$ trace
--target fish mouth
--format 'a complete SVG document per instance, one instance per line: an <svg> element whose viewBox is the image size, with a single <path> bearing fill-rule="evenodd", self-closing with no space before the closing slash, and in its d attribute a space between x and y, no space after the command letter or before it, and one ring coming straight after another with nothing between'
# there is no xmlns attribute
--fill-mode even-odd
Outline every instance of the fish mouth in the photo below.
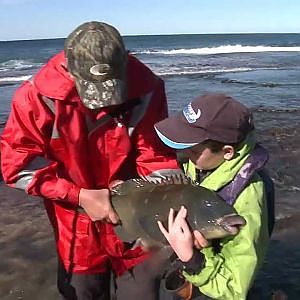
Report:
<svg viewBox="0 0 300 300"><path fill-rule="evenodd" d="M219 225L227 232L231 235L236 235L239 231L241 226L244 226L246 223L245 219L242 217L236 214L229 214L231 215L226 215L219 220L218 220Z"/></svg>

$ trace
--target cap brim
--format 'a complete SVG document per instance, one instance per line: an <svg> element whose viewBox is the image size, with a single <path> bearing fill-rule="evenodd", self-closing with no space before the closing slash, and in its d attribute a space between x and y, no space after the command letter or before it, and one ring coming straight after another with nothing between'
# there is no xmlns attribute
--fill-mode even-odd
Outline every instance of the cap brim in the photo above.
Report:
<svg viewBox="0 0 300 300"><path fill-rule="evenodd" d="M155 125L155 129L158 136L163 143L169 147L180 150L188 148L198 144L199 143L182 143L176 142L171 140L160 132Z"/></svg>
<svg viewBox="0 0 300 300"><path fill-rule="evenodd" d="M81 79L75 78L75 84L80 98L84 105L90 109L97 109L108 106L117 105L121 104L125 102L127 98L127 86L125 80L116 79L112 79L104 81L92 82Z"/></svg>
<svg viewBox="0 0 300 300"><path fill-rule="evenodd" d="M180 113L179 115L171 117L156 123L154 127L158 136L164 144L172 148L179 150L189 148L194 146L208 139L207 138L205 130L201 128L197 127L197 128L187 124L183 119Z"/></svg>

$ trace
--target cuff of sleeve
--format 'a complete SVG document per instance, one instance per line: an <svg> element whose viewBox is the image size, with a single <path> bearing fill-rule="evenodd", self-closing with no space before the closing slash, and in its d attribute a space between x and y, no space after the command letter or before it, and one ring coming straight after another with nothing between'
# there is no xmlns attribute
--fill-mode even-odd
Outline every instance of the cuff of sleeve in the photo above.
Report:
<svg viewBox="0 0 300 300"><path fill-rule="evenodd" d="M78 186L74 185L72 185L72 186L69 190L67 196L67 198L68 202L69 202L75 205L79 205L79 196L80 188Z"/></svg>
<svg viewBox="0 0 300 300"><path fill-rule="evenodd" d="M193 255L191 259L188 261L183 263L182 261L183 271L184 271L190 275L192 275L200 273L204 266L205 262L205 256L199 250L195 249L194 250Z"/></svg>

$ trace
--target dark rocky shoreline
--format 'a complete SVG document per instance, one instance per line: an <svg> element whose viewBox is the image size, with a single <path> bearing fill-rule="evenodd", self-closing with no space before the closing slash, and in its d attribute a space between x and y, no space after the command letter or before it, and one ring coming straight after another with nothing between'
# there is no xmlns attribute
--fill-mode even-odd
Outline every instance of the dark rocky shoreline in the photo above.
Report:
<svg viewBox="0 0 300 300"><path fill-rule="evenodd" d="M270 158L268 169L276 184L276 216L277 220L264 267L258 275L254 287L259 296L254 299L285 299L284 293L291 299L299 300L300 290L300 242L299 238L300 224L300 185L299 181L300 175L300 112L292 113L256 112L258 140L270 151ZM40 198L27 196L21 191L11 189L2 182L0 186L0 247L1 251L0 270L0 299L4 300L15 299L23 299L27 300L41 299L50 300L59 298L56 291L56 260L55 247L50 226ZM276 297L271 295L277 291Z"/></svg>

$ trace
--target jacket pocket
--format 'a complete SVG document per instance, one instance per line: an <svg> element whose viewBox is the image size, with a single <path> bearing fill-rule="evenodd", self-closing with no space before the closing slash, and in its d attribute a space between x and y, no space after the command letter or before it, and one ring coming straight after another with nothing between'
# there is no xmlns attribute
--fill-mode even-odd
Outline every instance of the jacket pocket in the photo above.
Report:
<svg viewBox="0 0 300 300"><path fill-rule="evenodd" d="M88 268L93 260L95 256L99 256L100 252L100 246L96 234L99 232L95 232L93 223L87 216L72 210L66 209L56 204L57 231L58 233L57 243L59 254L62 260L67 261L72 264L74 264L83 268Z"/></svg>

